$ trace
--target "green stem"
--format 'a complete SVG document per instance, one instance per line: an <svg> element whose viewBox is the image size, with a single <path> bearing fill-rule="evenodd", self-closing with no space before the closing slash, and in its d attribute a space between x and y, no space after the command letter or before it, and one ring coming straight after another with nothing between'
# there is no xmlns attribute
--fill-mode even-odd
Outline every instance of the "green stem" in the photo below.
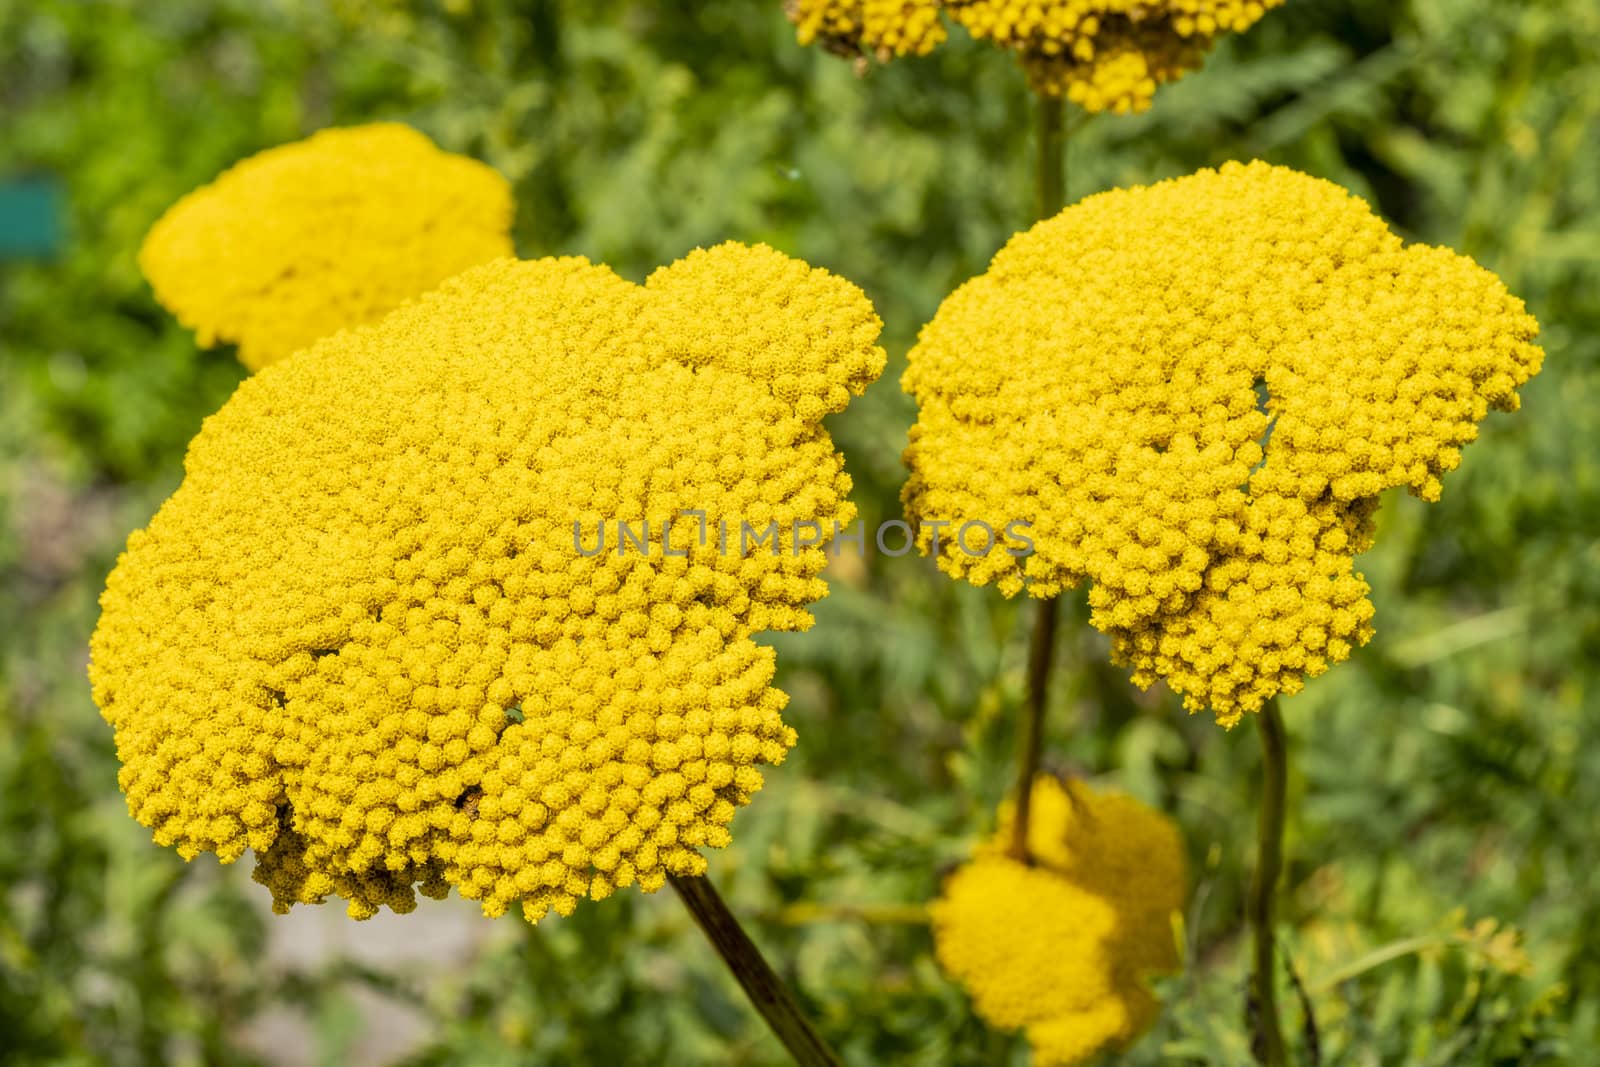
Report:
<svg viewBox="0 0 1600 1067"><path fill-rule="evenodd" d="M1450 939L1439 935L1430 934L1413 937L1389 943L1374 950L1354 961L1340 967L1309 984L1309 991L1313 994L1322 994L1373 969L1406 956L1436 948L1448 947L1451 943Z"/></svg>
<svg viewBox="0 0 1600 1067"><path fill-rule="evenodd" d="M1016 785L1010 856L1022 862L1031 861L1027 844L1031 805L1032 786L1042 761L1043 723L1056 636L1058 609L1055 597L1037 601L1036 617L1030 641L1027 700ZM1053 217L1065 205L1066 187L1064 103L1059 97L1035 96L1037 149L1035 173L1038 218Z"/></svg>
<svg viewBox="0 0 1600 1067"><path fill-rule="evenodd" d="M1253 959L1249 1015L1253 1031L1252 1050L1257 1060L1266 1067L1283 1067L1288 1060L1278 1014L1275 992L1274 896L1281 873L1287 770L1286 735L1276 697L1255 716L1262 741L1263 761L1262 793L1258 821L1257 861L1247 903L1248 917L1253 933Z"/></svg>
<svg viewBox="0 0 1600 1067"><path fill-rule="evenodd" d="M1013 834L1009 852L1015 860L1031 862L1027 844L1031 805L1032 785L1039 771L1042 755L1045 711L1057 629L1058 611L1057 601L1054 597L1036 601L1036 617L1031 636L1029 654L1027 700L1014 802Z"/></svg>
<svg viewBox="0 0 1600 1067"><path fill-rule="evenodd" d="M740 984L749 999L799 1067L842 1067L841 1061L805 1018L792 992L771 968L707 878L669 875L670 882L706 936Z"/></svg>
<svg viewBox="0 0 1600 1067"><path fill-rule="evenodd" d="M1052 217L1066 205L1066 190L1064 104L1060 98L1037 96L1037 124L1038 152L1036 170L1037 214L1040 219Z"/></svg>

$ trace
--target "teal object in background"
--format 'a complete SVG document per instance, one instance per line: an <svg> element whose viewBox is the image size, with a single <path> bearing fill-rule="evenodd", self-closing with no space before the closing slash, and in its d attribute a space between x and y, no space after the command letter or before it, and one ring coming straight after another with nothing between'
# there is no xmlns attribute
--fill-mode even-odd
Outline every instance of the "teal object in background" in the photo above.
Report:
<svg viewBox="0 0 1600 1067"><path fill-rule="evenodd" d="M62 245L63 194L59 180L51 175L0 178L0 259L15 259L53 256Z"/></svg>

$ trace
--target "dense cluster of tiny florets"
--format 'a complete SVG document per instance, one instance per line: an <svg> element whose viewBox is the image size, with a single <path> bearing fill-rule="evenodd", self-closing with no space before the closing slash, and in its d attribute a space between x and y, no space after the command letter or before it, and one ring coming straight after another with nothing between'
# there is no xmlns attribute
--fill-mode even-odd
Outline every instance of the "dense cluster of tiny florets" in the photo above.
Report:
<svg viewBox="0 0 1600 1067"><path fill-rule="evenodd" d="M878 318L855 286L763 247L724 245L657 271L642 288L582 259L488 262L370 326L339 333L247 380L190 446L183 485L130 541L109 580L91 650L94 697L115 733L129 809L163 844L232 861L251 848L278 907L340 895L357 918L455 888L494 915L519 901L530 920L635 883L647 891L705 868L700 849L728 844L730 820L795 741L772 681L774 654L752 635L809 626L808 604L825 593L822 547L719 545L719 524L850 523L849 480L821 422L882 371ZM617 522L651 526L645 545L617 543ZM593 552L601 524L612 531L603 551Z"/></svg>
<svg viewBox="0 0 1600 1067"><path fill-rule="evenodd" d="M1057 1067L1082 1062L1108 1046L1126 1046L1152 1023L1159 1010L1147 980L1179 967L1175 921L1186 894L1186 864L1181 837L1173 821L1123 794L1095 792L1082 784L1042 776L1035 781L1028 829L1030 863L1019 862L1005 853L1011 839L1010 814L1003 811L1000 831L946 881L943 894L931 907L936 953L941 966L969 992L978 1015L997 1029L1025 1029L1038 1067Z"/></svg>
<svg viewBox="0 0 1600 1067"><path fill-rule="evenodd" d="M943 0L953 19L977 37L1016 51L1036 92L1065 98L1091 111L1137 112L1148 108L1157 87L1199 67L1204 57L1223 33L1244 31L1284 0Z"/></svg>
<svg viewBox="0 0 1600 1067"><path fill-rule="evenodd" d="M506 179L481 162L440 151L424 135L397 123L323 130L305 141L270 149L237 164L214 181L182 198L154 225L140 252L140 265L160 302L197 333L201 345L235 342L240 360L253 371L344 327L370 322L470 266L511 254L512 194Z"/></svg>
<svg viewBox="0 0 1600 1067"><path fill-rule="evenodd" d="M1031 522L1032 556L966 555L945 539L938 562L951 575L1048 598L1088 578L1093 623L1113 638L1113 655L1142 687L1164 677L1193 710L1211 706L1225 725L1344 659L1371 636L1373 608L1353 557L1370 546L1378 494L1396 485L1432 501L1489 408L1516 409L1518 388L1540 369L1536 322L1494 275L1448 249L1405 245L1360 201L1333 184L1256 162L1091 198L1013 238L984 273L948 297L913 349L903 383L921 409L906 455L911 474L902 495L912 520Z"/></svg>
<svg viewBox="0 0 1600 1067"><path fill-rule="evenodd" d="M885 61L897 56L928 54L947 38L941 11L976 36L1015 52L1036 93L1065 98L1090 111L1136 112L1148 109L1157 87L1197 68L1222 34L1243 31L1284 0L786 0L785 9L803 46L815 43L846 57L872 56Z"/></svg>
<svg viewBox="0 0 1600 1067"><path fill-rule="evenodd" d="M899 56L928 54L946 39L946 30L940 18L940 0L787 0L784 10L796 28L797 38L802 45L818 44L837 54L848 57L871 56L884 61Z"/></svg>

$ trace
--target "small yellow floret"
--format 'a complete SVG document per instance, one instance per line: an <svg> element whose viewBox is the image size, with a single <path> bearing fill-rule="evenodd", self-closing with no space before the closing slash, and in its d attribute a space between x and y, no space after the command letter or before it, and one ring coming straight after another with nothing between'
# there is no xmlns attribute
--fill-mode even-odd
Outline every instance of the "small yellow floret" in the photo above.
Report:
<svg viewBox="0 0 1600 1067"><path fill-rule="evenodd" d="M483 163L439 150L424 135L397 123L323 130L304 141L270 149L237 164L214 181L182 198L153 226L140 252L140 266L159 300L208 347L220 341L237 344L240 361L254 371L337 330L369 322L467 268L511 253L512 193L506 180Z"/></svg>
<svg viewBox="0 0 1600 1067"><path fill-rule="evenodd" d="M1167 817L1120 793L1097 793L1082 784L1042 776L1035 781L1029 825L1030 865L1009 858L1011 812L1002 810L1000 831L946 881L942 897L931 906L936 953L941 966L971 994L977 1014L998 1029L1025 1029L1038 1067L1057 1067L1082 1062L1108 1046L1126 1047L1153 1023L1160 1007L1146 985L1150 977L1174 972L1180 964L1174 920L1186 895L1186 863L1177 826Z"/></svg>
<svg viewBox="0 0 1600 1067"><path fill-rule="evenodd" d="M701 874L704 848L728 845L728 823L795 742L759 631L805 629L833 525L851 523L850 481L822 423L883 370L878 317L854 285L767 248L730 245L693 253L637 286L581 259L492 262L467 271L370 327L340 332L245 381L189 447L184 482L122 554L103 594L90 671L96 701L113 728L130 812L187 858L208 850L231 862L250 848L278 909L338 894L357 918L455 888L496 916L518 901L531 921L633 884L653 892L669 874ZM719 541L721 523L778 523L783 551ZM788 531L814 521L822 537L805 548ZM641 534L644 549L619 544L618 522Z"/></svg>
<svg viewBox="0 0 1600 1067"><path fill-rule="evenodd" d="M1520 388L1542 365L1535 321L1493 274L1447 249L1403 244L1364 203L1333 184L1255 162L1090 198L1012 239L987 269L948 297L911 352L903 386L920 404L906 459L911 472L902 497L911 521L1030 523L1033 550L969 555L945 538L938 563L953 576L1047 598L1088 579L1092 623L1112 637L1113 657L1142 687L1164 678L1194 711L1210 706L1226 726L1279 693L1291 694L1371 638L1373 607L1353 557L1371 546L1378 493L1396 485L1432 501L1489 409L1515 410Z"/></svg>

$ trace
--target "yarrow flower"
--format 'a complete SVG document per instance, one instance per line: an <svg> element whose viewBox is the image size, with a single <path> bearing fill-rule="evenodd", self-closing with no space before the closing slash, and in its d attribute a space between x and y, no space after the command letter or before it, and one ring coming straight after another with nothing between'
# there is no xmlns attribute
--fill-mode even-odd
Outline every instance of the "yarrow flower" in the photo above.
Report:
<svg viewBox="0 0 1600 1067"><path fill-rule="evenodd" d="M1245 31L1281 0L971 0L786 0L785 9L803 46L815 43L846 57L874 56L884 62L896 56L928 54L946 39L941 10L977 38L988 40L1017 54L1033 89L1042 95L1065 98L1092 112L1136 113L1148 109L1157 87L1201 66L1205 56L1224 33Z"/></svg>
<svg viewBox="0 0 1600 1067"><path fill-rule="evenodd" d="M1091 197L1013 238L987 269L947 298L911 353L903 384L920 406L905 458L911 473L902 495L910 519L1030 521L1035 553L1024 560L999 551L978 558L940 546L939 566L954 577L1047 598L1088 579L1092 623L1112 637L1112 656L1142 687L1164 678L1193 711L1210 706L1226 726L1279 693L1291 694L1372 637L1373 606L1353 558L1372 544L1378 494L1398 485L1431 502L1489 409L1516 410L1521 387L1542 365L1535 321L1494 275L1447 249L1403 244L1366 205L1337 186L1287 169L1254 163Z"/></svg>
<svg viewBox="0 0 1600 1067"><path fill-rule="evenodd" d="M1088 111L1139 112L1149 108L1156 88L1200 67L1204 57L1223 33L1245 31L1281 0L990 0L944 0L952 18L979 39L987 39L1016 52L1036 93L1066 98Z"/></svg>
<svg viewBox="0 0 1600 1067"><path fill-rule="evenodd" d="M1160 1009L1146 982L1179 967L1176 921L1186 895L1186 862L1180 833L1171 819L1123 794L1095 792L1083 784L1040 775L1034 782L1028 830L1030 864L1008 857L1011 812L1003 809L999 833L978 847L974 859L951 875L931 909L936 955L942 968L967 990L980 1017L996 1028L1026 1030L1036 1067L1057 1067L1082 1062L1109 1046L1126 1047L1151 1025Z"/></svg>
<svg viewBox="0 0 1600 1067"><path fill-rule="evenodd" d="M505 179L484 163L438 150L423 134L397 123L326 129L301 142L273 148L240 162L209 184L180 199L152 228L140 251L139 264L159 300L208 347L220 341L236 343L240 361L255 371L339 329L369 322L467 268L511 253L512 193Z"/></svg>
<svg viewBox="0 0 1600 1067"><path fill-rule="evenodd" d="M233 862L249 848L279 910L339 895L358 919L456 889L494 916L519 900L530 921L631 885L654 892L669 874L701 874L704 848L727 845L731 819L795 742L759 631L807 628L809 603L824 594L824 549L723 551L692 516L848 525L850 481L821 421L882 372L878 317L854 285L767 248L729 244L692 254L635 285L581 259L499 260L471 269L371 326L338 333L247 380L190 445L184 483L128 545L107 582L89 668L96 702L114 730L128 806L160 844ZM574 534L617 516L670 518L670 550L584 553Z"/></svg>
<svg viewBox="0 0 1600 1067"><path fill-rule="evenodd" d="M883 62L898 56L929 54L946 39L947 33L940 19L941 0L786 0L785 13L795 25L800 45L816 43L836 54L846 57L874 56Z"/></svg>

